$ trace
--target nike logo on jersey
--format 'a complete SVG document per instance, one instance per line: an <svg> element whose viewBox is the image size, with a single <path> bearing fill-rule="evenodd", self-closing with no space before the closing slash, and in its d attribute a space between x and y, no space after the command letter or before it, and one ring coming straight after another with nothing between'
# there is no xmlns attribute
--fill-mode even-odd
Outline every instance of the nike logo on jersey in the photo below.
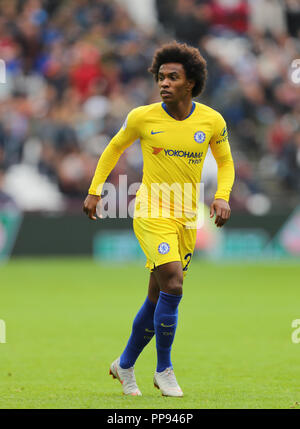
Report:
<svg viewBox="0 0 300 429"><path fill-rule="evenodd" d="M161 326L167 328L169 328L175 326L176 323L170 325L166 325L163 323L161 323Z"/></svg>
<svg viewBox="0 0 300 429"><path fill-rule="evenodd" d="M152 130L151 131L152 136L153 135L161 133L165 132L164 131L160 131L156 132Z"/></svg>
<svg viewBox="0 0 300 429"><path fill-rule="evenodd" d="M152 330L151 330L147 328L145 328L145 331L150 333L154 333L156 331Z"/></svg>

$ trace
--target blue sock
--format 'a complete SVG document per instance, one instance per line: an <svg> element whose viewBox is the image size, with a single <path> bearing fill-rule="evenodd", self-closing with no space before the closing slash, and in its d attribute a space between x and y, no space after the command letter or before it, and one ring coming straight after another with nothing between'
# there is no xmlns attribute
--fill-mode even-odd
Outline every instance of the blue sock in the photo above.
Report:
<svg viewBox="0 0 300 429"><path fill-rule="evenodd" d="M131 335L129 339L125 349L122 354L120 358L120 366L125 369L132 367L135 363L139 355L145 346L147 345L154 335L154 323L153 321L156 304L150 301L148 296L137 314L133 322L132 330Z"/></svg>
<svg viewBox="0 0 300 429"><path fill-rule="evenodd" d="M156 338L157 360L157 372L163 372L167 367L172 367L171 358L171 349L177 325L178 315L178 306L182 296L173 295L161 292L157 303L154 315L154 326Z"/></svg>

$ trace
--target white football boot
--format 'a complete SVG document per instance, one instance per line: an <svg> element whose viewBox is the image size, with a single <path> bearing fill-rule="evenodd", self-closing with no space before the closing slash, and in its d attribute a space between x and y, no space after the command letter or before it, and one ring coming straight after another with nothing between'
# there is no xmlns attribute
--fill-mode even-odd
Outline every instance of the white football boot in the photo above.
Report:
<svg viewBox="0 0 300 429"><path fill-rule="evenodd" d="M124 369L120 367L120 357L119 357L111 364L110 368L109 373L114 379L117 378L120 382L121 383L123 388L123 392L125 395L140 396L142 395L136 383L136 381L134 373L134 367L131 367L127 369Z"/></svg>
<svg viewBox="0 0 300 429"><path fill-rule="evenodd" d="M174 370L170 367L163 370L165 371L159 372L155 372L154 377L154 386L159 389L160 389L163 396L182 397L183 393L180 387L177 382L174 372Z"/></svg>

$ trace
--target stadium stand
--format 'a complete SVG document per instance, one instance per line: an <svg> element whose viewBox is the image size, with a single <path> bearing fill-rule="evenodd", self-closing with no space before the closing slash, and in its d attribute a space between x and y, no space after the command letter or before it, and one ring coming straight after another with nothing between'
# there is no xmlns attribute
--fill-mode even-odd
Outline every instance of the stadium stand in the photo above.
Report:
<svg viewBox="0 0 300 429"><path fill-rule="evenodd" d="M77 211L80 206L91 180L98 158L111 138L119 129L129 111L138 105L159 101L158 92L147 70L156 47L166 41L175 39L198 47L208 62L209 78L205 92L198 101L209 105L222 113L228 124L237 177L231 200L232 207L237 210L254 212L258 205L261 213L282 208L282 197L287 207L293 208L299 201L300 179L300 107L299 86L291 81L291 64L299 55L300 48L299 37L300 7L298 2L291 0L281 1L201 0L153 1L151 10L155 12L148 27L143 24L145 17L133 16L125 6L128 2L105 0L48 1L36 0L1 0L0 5L0 57L6 63L6 84L0 84L0 165L3 172L2 191L16 200L24 211L55 210ZM142 161L139 146L136 142L122 157L109 178L116 185L120 174L128 174L128 184L141 181ZM214 167L209 156L204 174L207 180L206 198L209 199L215 186Z"/></svg>

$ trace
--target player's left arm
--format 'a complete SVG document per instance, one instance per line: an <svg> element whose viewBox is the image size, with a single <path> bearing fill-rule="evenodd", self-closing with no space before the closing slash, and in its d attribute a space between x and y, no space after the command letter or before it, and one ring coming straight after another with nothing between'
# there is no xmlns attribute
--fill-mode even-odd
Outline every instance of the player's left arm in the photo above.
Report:
<svg viewBox="0 0 300 429"><path fill-rule="evenodd" d="M217 180L218 182L217 191L215 195L215 198L210 207L210 215L211 219L216 213L215 223L217 227L222 227L230 217L231 211L229 203L230 195L234 181L235 176L234 165L229 144L226 124L222 116L219 113L215 125L215 132L210 141L210 145L212 153L216 161L218 168L218 176Z"/></svg>

